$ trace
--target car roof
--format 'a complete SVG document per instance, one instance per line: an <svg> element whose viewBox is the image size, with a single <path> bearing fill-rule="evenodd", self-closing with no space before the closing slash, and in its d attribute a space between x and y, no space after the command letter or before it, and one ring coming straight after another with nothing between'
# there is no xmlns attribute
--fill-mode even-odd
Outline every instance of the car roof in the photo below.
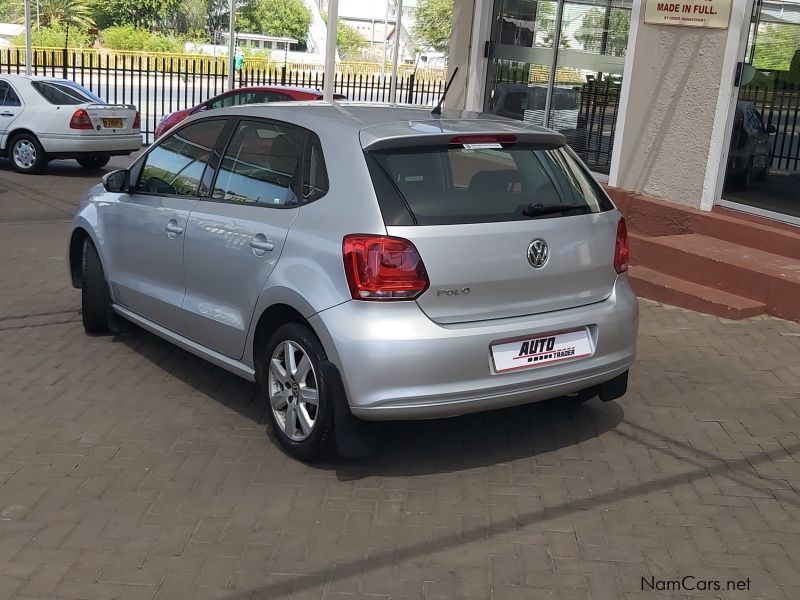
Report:
<svg viewBox="0 0 800 600"><path fill-rule="evenodd" d="M225 114L269 118L296 124L318 133L327 132L333 135L349 132L360 135L363 147L380 147L384 141L392 140L392 146L397 145L398 137L406 140L409 145L430 138L438 138L449 135L473 135L502 134L515 135L527 142L563 145L565 140L562 134L533 124L488 114L445 109L439 117L432 115L430 108L396 105L314 101L310 102L278 102L266 104L254 104L218 109L216 115Z"/></svg>
<svg viewBox="0 0 800 600"><path fill-rule="evenodd" d="M0 77L13 81L21 81L25 80L30 81L50 81L71 84L77 84L73 80L56 77L35 75L15 74L7 74L3 73Z"/></svg>
<svg viewBox="0 0 800 600"><path fill-rule="evenodd" d="M248 86L231 89L221 93L220 95L226 95L232 93L242 92L263 91L292 92L321 95L322 91L316 88L310 88L293 86L273 85L264 85L260 86Z"/></svg>

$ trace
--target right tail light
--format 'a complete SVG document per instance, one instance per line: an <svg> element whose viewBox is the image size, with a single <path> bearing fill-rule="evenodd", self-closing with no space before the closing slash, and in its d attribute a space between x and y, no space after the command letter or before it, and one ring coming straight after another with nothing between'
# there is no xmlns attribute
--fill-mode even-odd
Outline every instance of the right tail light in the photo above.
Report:
<svg viewBox="0 0 800 600"><path fill-rule="evenodd" d="M620 218L617 228L615 249L614 262L615 271L619 274L626 272L628 269L630 257L630 253L626 222L624 218Z"/></svg>

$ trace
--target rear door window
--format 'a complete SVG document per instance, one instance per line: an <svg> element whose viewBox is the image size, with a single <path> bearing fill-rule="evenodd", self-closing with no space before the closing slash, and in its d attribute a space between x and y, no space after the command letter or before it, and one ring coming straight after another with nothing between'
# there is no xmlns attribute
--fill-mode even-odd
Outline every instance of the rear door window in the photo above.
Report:
<svg viewBox="0 0 800 600"><path fill-rule="evenodd" d="M70 85L45 81L33 81L31 86L50 103L56 105L74 105L99 102L99 98L83 90L76 85Z"/></svg>
<svg viewBox="0 0 800 600"><path fill-rule="evenodd" d="M294 191L298 189L300 175L299 168L305 144L305 134L297 129L267 122L245 120L240 122L220 165L212 196L215 199L236 202L257 203L278 206L297 203L298 198Z"/></svg>
<svg viewBox="0 0 800 600"><path fill-rule="evenodd" d="M614 208L609 200L571 152L565 148L544 148L526 145L472 149L459 145L378 150L372 154L380 169L370 169L373 177L385 176L407 207L413 222L420 225L496 222L525 220L535 217L551 217L602 212ZM386 192L387 186L382 182L374 182L377 190Z"/></svg>

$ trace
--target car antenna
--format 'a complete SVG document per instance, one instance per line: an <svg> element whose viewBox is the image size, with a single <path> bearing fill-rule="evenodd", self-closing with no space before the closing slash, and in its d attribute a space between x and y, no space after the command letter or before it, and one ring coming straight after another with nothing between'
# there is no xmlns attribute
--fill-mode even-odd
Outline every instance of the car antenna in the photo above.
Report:
<svg viewBox="0 0 800 600"><path fill-rule="evenodd" d="M447 94L458 71L460 67L456 67L453 72L449 81L446 86L442 96L439 102L436 107L432 110L431 114L434 116L440 116L442 112L442 106Z"/></svg>

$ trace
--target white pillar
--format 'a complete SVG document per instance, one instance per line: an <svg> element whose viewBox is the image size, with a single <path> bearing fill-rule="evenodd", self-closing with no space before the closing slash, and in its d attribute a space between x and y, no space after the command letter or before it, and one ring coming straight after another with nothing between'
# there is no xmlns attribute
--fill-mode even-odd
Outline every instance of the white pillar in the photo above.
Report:
<svg viewBox="0 0 800 600"><path fill-rule="evenodd" d="M448 93L447 106L453 109L462 109L479 112L483 111L487 79L489 72L489 61L485 56L486 43L490 40L492 22L493 2L486 0L455 0L451 38L448 57L448 79L457 66L459 71Z"/></svg>
<svg viewBox="0 0 800 600"><path fill-rule="evenodd" d="M390 101L392 104L396 104L397 87L398 67L399 63L402 21L402 16L403 0L398 0L396 5L395 38L392 77L390 92Z"/></svg>
<svg viewBox="0 0 800 600"><path fill-rule="evenodd" d="M738 91L733 85L737 63L742 56L754 0L732 0L730 23L728 29L714 29L644 23L644 2L634 2L609 181L614 186L709 211L718 197L724 173L727 136Z"/></svg>
<svg viewBox="0 0 800 600"><path fill-rule="evenodd" d="M229 36L229 58L228 89L233 89L235 82L235 39L236 41L235 29L236 0L230 0Z"/></svg>
<svg viewBox="0 0 800 600"><path fill-rule="evenodd" d="M335 75L336 65L337 41L338 7L339 0L329 0L328 7L327 33L323 96L323 100L327 102L332 102L334 94Z"/></svg>
<svg viewBox="0 0 800 600"><path fill-rule="evenodd" d="M26 75L31 75L31 67L33 58L31 46L31 0L24 0L25 36L25 71Z"/></svg>

